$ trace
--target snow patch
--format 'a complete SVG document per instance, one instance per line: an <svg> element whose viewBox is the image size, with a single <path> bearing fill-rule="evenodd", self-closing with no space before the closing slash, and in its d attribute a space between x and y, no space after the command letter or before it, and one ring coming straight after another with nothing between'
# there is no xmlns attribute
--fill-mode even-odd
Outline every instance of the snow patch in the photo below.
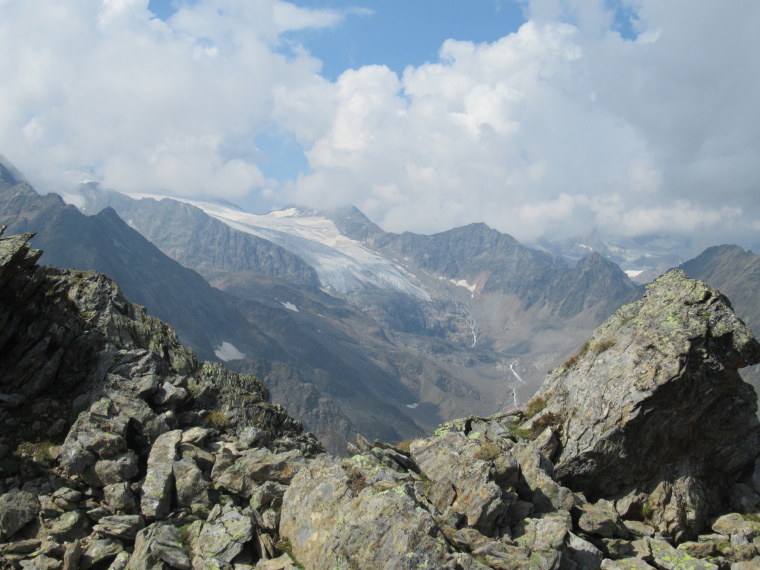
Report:
<svg viewBox="0 0 760 570"><path fill-rule="evenodd" d="M625 272L629 278L634 278L641 274L645 270L626 270Z"/></svg>
<svg viewBox="0 0 760 570"><path fill-rule="evenodd" d="M408 403L406 406L407 408L412 409L416 409L418 407L419 403L415 403L410 405Z"/></svg>
<svg viewBox="0 0 760 570"><path fill-rule="evenodd" d="M225 362L232 360L237 360L245 358L245 354L241 353L235 346L230 343L225 341L221 345L218 349L214 351L215 355L221 360Z"/></svg>
<svg viewBox="0 0 760 570"><path fill-rule="evenodd" d="M458 280L450 279L449 281L453 284L460 287L463 287L474 293L475 291L476 285L474 284L470 285L466 280Z"/></svg>
<svg viewBox="0 0 760 570"><path fill-rule="evenodd" d="M295 312L299 312L299 310L293 303L287 302L279 302L287 309Z"/></svg>

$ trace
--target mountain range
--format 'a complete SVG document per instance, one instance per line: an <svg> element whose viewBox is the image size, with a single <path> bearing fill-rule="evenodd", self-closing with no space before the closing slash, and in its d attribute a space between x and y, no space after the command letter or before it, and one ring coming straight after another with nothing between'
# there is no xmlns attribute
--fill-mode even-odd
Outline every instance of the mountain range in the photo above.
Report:
<svg viewBox="0 0 760 570"><path fill-rule="evenodd" d="M152 196L127 196L83 184L77 208L55 195L40 196L13 171L0 165L0 221L10 233L38 232L33 244L46 251L42 261L65 267L98 270L117 280L128 297L175 327L181 340L196 349L202 359L223 360L229 368L258 376L268 385L274 402L282 403L333 452L342 453L346 442L361 433L372 439L398 441L432 431L440 422L470 414L488 415L528 400L548 370L567 359L600 323L619 307L640 297L643 292L613 261L594 251L576 261L543 248L531 248L480 223L432 235L386 233L353 207L321 212L292 207L263 216L251 215L227 203ZM757 277L750 274L755 254L723 248L693 266L682 266L687 273L722 289L739 265L747 268L744 294L733 295L737 311L752 327L757 317Z"/></svg>

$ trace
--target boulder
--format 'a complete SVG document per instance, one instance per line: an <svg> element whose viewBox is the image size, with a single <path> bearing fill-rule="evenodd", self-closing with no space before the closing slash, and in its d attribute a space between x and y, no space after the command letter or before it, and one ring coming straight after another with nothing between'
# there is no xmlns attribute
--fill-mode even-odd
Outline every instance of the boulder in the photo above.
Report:
<svg viewBox="0 0 760 570"><path fill-rule="evenodd" d="M689 278L678 269L663 276L650 285L642 300L622 308L599 327L577 355L552 373L532 402L533 409L544 408L522 427L537 430L541 426L557 426L561 441L556 464L556 477L560 483L585 494L592 502L602 498L617 498L633 492L651 496L659 488L659 496L647 501L656 511L653 521L666 536L682 539L704 528L710 513L728 508L730 492L739 478L753 471L760 449L760 423L756 415L758 401L752 388L741 379L737 369L760 362L760 344L733 311L728 300L719 292Z"/></svg>
<svg viewBox="0 0 760 570"><path fill-rule="evenodd" d="M321 455L301 470L285 493L281 515L280 534L289 540L295 558L307 568L323 568L346 567L411 569L422 568L442 568L446 565L447 547L445 537L428 511L420 507L413 486L401 483L379 491L372 486L365 486L345 471L338 460Z"/></svg>
<svg viewBox="0 0 760 570"><path fill-rule="evenodd" d="M27 492L15 489L0 496L0 539L8 538L13 535L36 517L40 510L39 504L36 498L31 494Z"/></svg>
<svg viewBox="0 0 760 570"><path fill-rule="evenodd" d="M174 430L162 434L157 437L151 449L148 459L148 468L145 480L142 486L141 509L142 515L149 519L162 518L169 513L174 481L173 472L173 466L177 453L177 448L182 436L182 430Z"/></svg>

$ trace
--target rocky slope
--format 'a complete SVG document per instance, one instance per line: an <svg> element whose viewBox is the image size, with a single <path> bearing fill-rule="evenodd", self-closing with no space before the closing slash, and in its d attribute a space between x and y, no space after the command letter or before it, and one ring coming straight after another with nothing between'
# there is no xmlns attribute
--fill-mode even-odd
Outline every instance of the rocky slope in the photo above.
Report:
<svg viewBox="0 0 760 570"><path fill-rule="evenodd" d="M0 567L74 570L91 568L134 569L413 569L748 569L760 566L760 524L755 513L760 503L759 432L752 390L737 377L736 368L760 359L760 345L733 314L724 296L675 272L657 281L641 302L623 308L594 334L586 351L550 376L544 389L524 410L459 420L442 425L433 436L395 446L358 437L348 459L333 458L280 407L268 403L266 389L256 378L228 372L218 364L198 364L191 350L180 345L172 329L125 300L114 283L99 274L38 267L26 235L0 239L0 419L11 428L0 435Z"/></svg>

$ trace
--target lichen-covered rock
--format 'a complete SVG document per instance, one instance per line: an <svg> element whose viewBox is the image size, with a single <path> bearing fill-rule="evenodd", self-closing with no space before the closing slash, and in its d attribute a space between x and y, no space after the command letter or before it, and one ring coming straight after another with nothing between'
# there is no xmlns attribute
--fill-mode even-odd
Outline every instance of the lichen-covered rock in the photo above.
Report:
<svg viewBox="0 0 760 570"><path fill-rule="evenodd" d="M296 450L278 454L274 454L265 448L247 451L234 461L232 465L224 470L217 480L217 484L249 500L258 485L269 480L281 483L288 484L297 473L306 461L302 453Z"/></svg>
<svg viewBox="0 0 760 570"><path fill-rule="evenodd" d="M142 488L142 494L140 506L142 514L149 519L162 518L169 514L174 482L173 471L173 466L177 453L177 447L181 439L182 434L181 430L174 430L162 434L156 440L152 447L148 460L148 469Z"/></svg>
<svg viewBox="0 0 760 570"><path fill-rule="evenodd" d="M209 483L204 477L202 472L191 458L184 458L173 463L173 471L177 496L177 501L180 506L193 509L196 511L200 510L205 511L207 515L213 505L209 493Z"/></svg>
<svg viewBox="0 0 760 570"><path fill-rule="evenodd" d="M738 368L760 362L760 344L733 312L727 298L700 282L688 279L682 271L672 271L650 285L644 299L621 309L596 331L578 355L552 373L534 400L546 405L524 428L553 424L559 429L561 450L556 461L556 477L562 484L585 493L589 499L618 498L634 491L651 496L659 487L659 496L637 508L648 509L658 500L654 522L660 531L674 538L692 536L705 525L709 514L728 507L728 496L736 480L752 470L760 449L760 430L755 392L739 377Z"/></svg>
<svg viewBox="0 0 760 570"><path fill-rule="evenodd" d="M508 511L518 498L513 489L517 483L519 472L518 463L509 451L510 445L504 438L494 438L473 430L467 435L457 431L452 431L435 438L415 440L411 446L412 458L429 479L435 482L448 481L452 487L454 499L450 506L453 511L466 518L467 524L489 536L508 531ZM435 489L435 499L442 508L446 491L445 487Z"/></svg>
<svg viewBox="0 0 760 570"><path fill-rule="evenodd" d="M294 554L299 562L309 568L394 568L398 569L443 568L446 562L447 549L445 538L429 512L421 508L413 487L408 484L382 485L386 489L380 491L357 480L352 480L337 460L322 455L310 463L296 476L285 494L281 515L280 534L289 540Z"/></svg>
<svg viewBox="0 0 760 570"><path fill-rule="evenodd" d="M192 564L194 568L204 568L208 569L223 568L242 552L244 545L252 539L255 531L251 517L232 505L216 505L210 513L206 522L192 541L192 547L193 557Z"/></svg>
<svg viewBox="0 0 760 570"><path fill-rule="evenodd" d="M155 523L138 532L136 539L134 550L127 565L127 570L161 570L166 567L181 570L189 570L193 567L180 541L178 529L172 525Z"/></svg>

